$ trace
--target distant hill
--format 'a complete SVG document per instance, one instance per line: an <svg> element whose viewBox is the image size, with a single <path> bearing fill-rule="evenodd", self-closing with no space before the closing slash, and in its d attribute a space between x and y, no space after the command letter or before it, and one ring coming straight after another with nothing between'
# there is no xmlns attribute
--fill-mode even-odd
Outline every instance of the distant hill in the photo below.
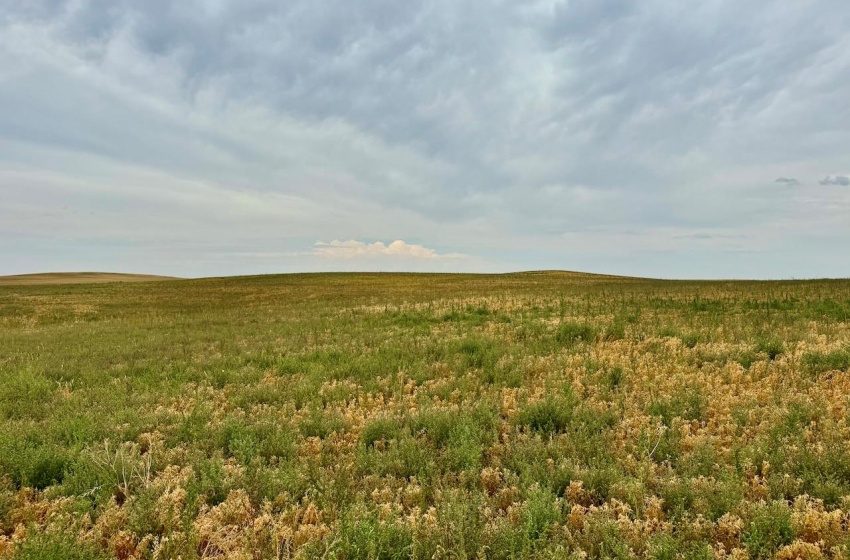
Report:
<svg viewBox="0 0 850 560"><path fill-rule="evenodd" d="M62 273L46 273L0 276L0 286L7 285L42 285L65 284L90 284L120 282L142 282L171 280L175 277L152 275L92 272L64 272Z"/></svg>

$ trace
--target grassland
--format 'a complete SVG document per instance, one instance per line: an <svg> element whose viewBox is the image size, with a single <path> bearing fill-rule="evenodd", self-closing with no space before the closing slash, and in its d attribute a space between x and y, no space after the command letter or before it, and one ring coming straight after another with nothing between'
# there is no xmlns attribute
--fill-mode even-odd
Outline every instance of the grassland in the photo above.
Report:
<svg viewBox="0 0 850 560"><path fill-rule="evenodd" d="M158 281L173 279L170 277L151 275L95 272L79 272L75 273L41 273L4 276L0 276L0 286L9 285L81 284L127 282L135 282Z"/></svg>
<svg viewBox="0 0 850 560"><path fill-rule="evenodd" d="M0 558L184 558L454 558L847 558L850 535L850 281L728 282L668 282L560 273L508 275L322 274L129 283L0 286Z"/></svg>

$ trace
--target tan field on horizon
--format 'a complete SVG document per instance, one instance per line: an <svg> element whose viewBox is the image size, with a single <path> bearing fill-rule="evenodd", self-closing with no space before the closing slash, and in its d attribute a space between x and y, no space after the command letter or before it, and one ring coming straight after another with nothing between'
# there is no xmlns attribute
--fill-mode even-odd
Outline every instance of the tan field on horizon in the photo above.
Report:
<svg viewBox="0 0 850 560"><path fill-rule="evenodd" d="M85 272L55 272L51 273L37 273L0 276L0 286L15 285L45 285L68 284L96 284L118 282L145 282L169 280L173 280L178 278L167 276L125 273Z"/></svg>

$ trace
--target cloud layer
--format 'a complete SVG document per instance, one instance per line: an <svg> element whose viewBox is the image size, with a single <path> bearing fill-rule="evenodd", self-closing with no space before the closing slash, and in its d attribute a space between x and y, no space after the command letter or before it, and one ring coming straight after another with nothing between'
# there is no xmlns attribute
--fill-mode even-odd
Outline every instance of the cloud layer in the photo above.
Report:
<svg viewBox="0 0 850 560"><path fill-rule="evenodd" d="M314 245L316 239L416 240L397 249L421 269L494 270L562 268L654 276L850 276L850 258L835 250L850 243L850 193L835 170L849 170L850 14L843 0L814 0L804 3L716 0L686 6L669 0L542 0L524 3L432 0L392 4L379 0L342 5L325 0L114 1L106 8L93 0L33 0L0 5L0 243L0 273L71 269L107 269L185 275L228 274L364 267L385 253L391 247Z"/></svg>

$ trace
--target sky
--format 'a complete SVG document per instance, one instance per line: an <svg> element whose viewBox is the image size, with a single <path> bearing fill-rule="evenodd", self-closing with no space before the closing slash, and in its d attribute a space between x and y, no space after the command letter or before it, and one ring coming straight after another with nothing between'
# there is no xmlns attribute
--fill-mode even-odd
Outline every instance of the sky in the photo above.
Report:
<svg viewBox="0 0 850 560"><path fill-rule="evenodd" d="M668 0L477 0L361 0L357 2L236 0L4 0L0 5L0 274L82 270L164 274L188 277L336 270L495 272L558 269L665 278L783 278L850 277L850 6L846 0L707 0L699 3Z"/></svg>

